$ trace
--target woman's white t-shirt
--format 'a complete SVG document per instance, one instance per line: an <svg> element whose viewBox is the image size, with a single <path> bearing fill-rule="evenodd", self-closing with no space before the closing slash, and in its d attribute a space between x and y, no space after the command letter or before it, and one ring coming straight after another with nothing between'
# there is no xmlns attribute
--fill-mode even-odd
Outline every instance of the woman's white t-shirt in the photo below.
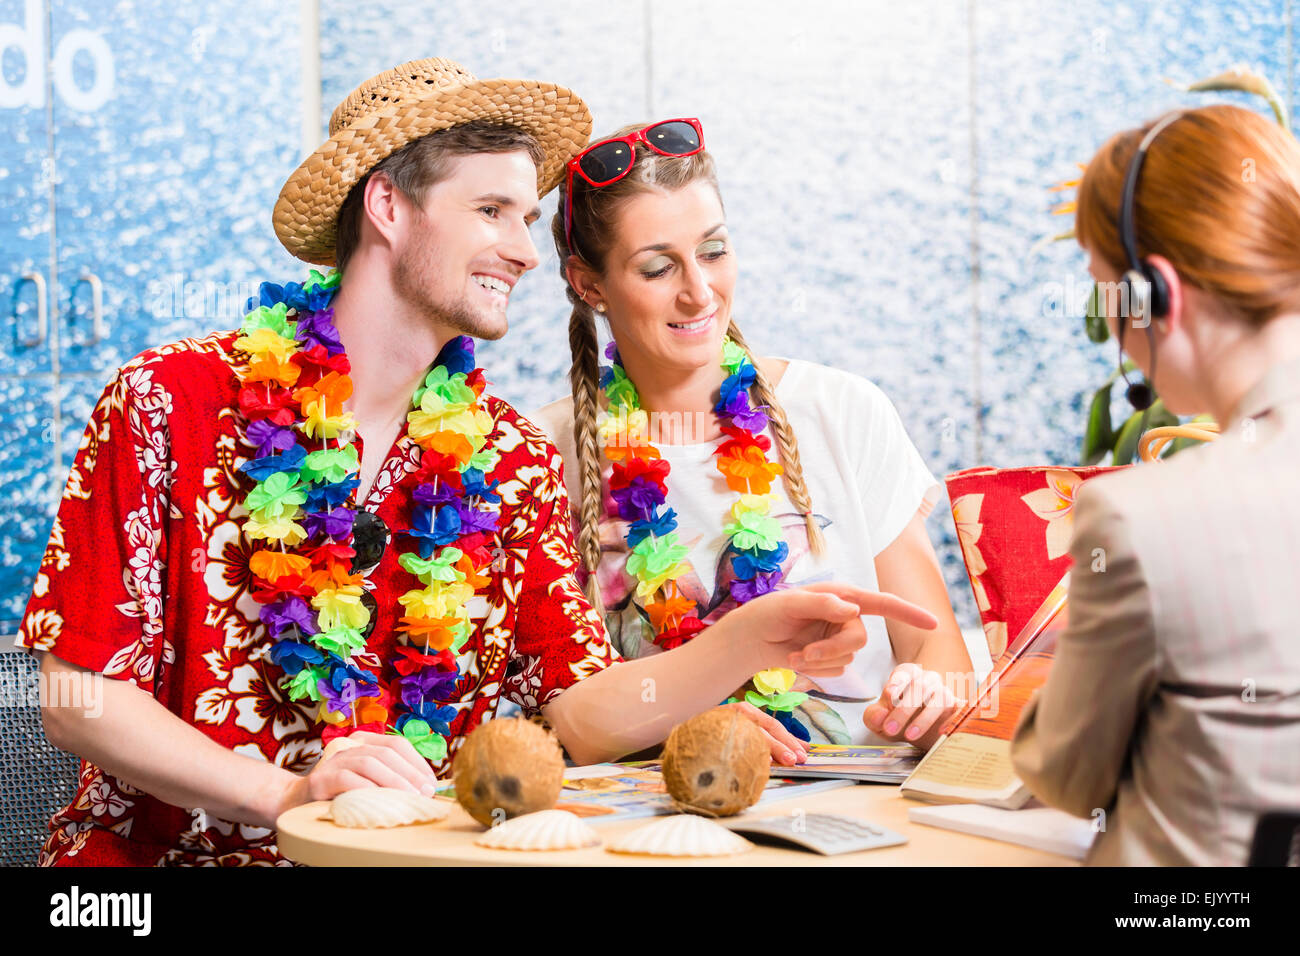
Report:
<svg viewBox="0 0 1300 956"><path fill-rule="evenodd" d="M779 521L790 552L783 565L785 584L794 586L835 579L873 591L878 588L874 557L893 542L920 509L927 515L942 491L909 438L892 403L874 383L849 373L799 360L790 360L775 390L795 435L812 509L825 535L826 553L818 559L810 555L806 530L780 479L772 485L778 499L771 512ZM736 605L729 596L730 560L722 558L729 539L722 529L737 498L715 466L716 441L679 445L659 443L655 446L670 465L666 506L677 512L679 542L688 546L692 571L678 582L685 595L695 600L702 620L711 624ZM869 640L843 675L835 678L801 678L796 688L809 692L809 701L794 714L812 734L813 742L850 743L879 742L861 721L866 705L877 698L896 661L882 617L863 616ZM602 519L602 540L606 542L598 574L611 638L626 660L663 651L651 642L652 627L635 597L635 579L625 572L626 546L609 525L617 517ZM571 397L548 404L531 416L560 450L576 528L580 496ZM606 514L611 513L608 495L609 462L603 461ZM768 458L776 461L775 445Z"/></svg>

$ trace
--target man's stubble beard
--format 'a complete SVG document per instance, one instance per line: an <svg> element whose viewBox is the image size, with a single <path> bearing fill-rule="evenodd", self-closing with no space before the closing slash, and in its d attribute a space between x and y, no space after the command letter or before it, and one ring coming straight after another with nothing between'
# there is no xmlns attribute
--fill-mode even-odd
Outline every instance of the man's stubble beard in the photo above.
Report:
<svg viewBox="0 0 1300 956"><path fill-rule="evenodd" d="M501 339L507 330L506 316L502 309L499 323L490 323L472 309L462 296L459 300L436 300L429 291L433 282L434 264L439 260L439 248L435 242L429 240L414 244L409 244L398 258L393 273L393 287L398 296L432 324L485 341Z"/></svg>

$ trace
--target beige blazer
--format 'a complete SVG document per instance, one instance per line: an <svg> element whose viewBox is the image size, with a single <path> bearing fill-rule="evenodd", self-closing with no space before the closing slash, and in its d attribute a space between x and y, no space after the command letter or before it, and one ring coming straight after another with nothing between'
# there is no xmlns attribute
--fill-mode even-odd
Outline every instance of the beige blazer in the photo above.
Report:
<svg viewBox="0 0 1300 956"><path fill-rule="evenodd" d="M1011 749L1016 770L1039 798L1078 816L1095 817L1102 827L1087 862L1102 865L1240 865L1246 861L1257 817L1268 809L1300 810L1300 361L1276 367L1248 393L1220 439L1161 462L1102 477L1082 485L1075 506L1068 630L1060 637L1050 678L1022 714Z"/></svg>

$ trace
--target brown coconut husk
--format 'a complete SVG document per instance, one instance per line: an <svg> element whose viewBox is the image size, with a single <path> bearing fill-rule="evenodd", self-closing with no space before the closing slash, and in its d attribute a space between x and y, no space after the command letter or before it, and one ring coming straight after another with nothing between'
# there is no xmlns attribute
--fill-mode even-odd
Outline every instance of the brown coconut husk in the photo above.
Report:
<svg viewBox="0 0 1300 956"><path fill-rule="evenodd" d="M732 708L720 707L706 711L675 727L667 739L662 756L663 775L668 792L679 810L711 817L729 816L739 813L758 801L768 780L771 760L769 747L761 731L750 721Z"/></svg>
<svg viewBox="0 0 1300 956"><path fill-rule="evenodd" d="M557 801L563 781L564 763L560 747L556 739L539 725L520 719L494 719L483 723L470 734L455 757L453 769L456 798L473 819L485 826L491 826L513 817L552 808Z"/></svg>

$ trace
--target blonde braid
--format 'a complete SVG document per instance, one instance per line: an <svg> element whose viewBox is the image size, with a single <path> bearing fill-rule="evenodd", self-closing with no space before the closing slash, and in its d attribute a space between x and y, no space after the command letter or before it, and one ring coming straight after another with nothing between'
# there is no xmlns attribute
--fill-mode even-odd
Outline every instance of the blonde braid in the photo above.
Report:
<svg viewBox="0 0 1300 956"><path fill-rule="evenodd" d="M586 589L588 600L599 615L604 613L597 576L601 553L599 525L602 509L601 469L596 425L599 372L598 345L594 319L587 306L574 301L569 326L569 340L573 359L570 372L574 417L574 437L580 484L578 551L589 574ZM575 299L570 289L570 300Z"/></svg>
<svg viewBox="0 0 1300 956"><path fill-rule="evenodd" d="M784 473L783 482L791 501L803 517L812 555L820 557L825 553L825 540L814 514L803 475L796 437L765 373L757 362L733 318L729 324L727 335L748 354L754 365L756 377L751 393L757 405L766 405Z"/></svg>

